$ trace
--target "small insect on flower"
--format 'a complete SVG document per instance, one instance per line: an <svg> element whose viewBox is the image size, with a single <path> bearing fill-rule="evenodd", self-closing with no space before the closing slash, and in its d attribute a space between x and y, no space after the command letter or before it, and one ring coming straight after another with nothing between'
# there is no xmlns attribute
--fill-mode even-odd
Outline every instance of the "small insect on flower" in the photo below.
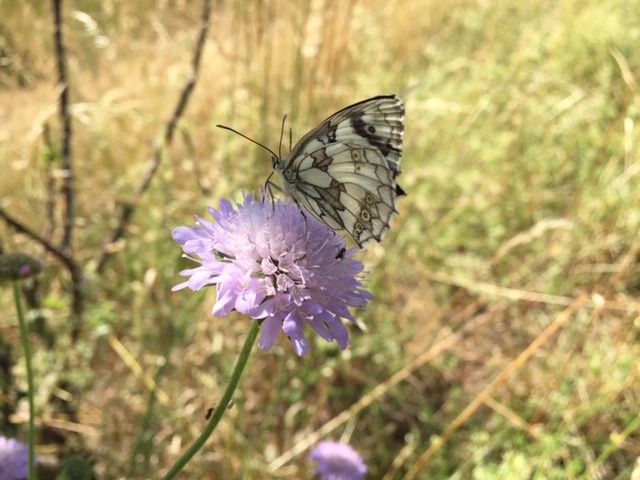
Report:
<svg viewBox="0 0 640 480"><path fill-rule="evenodd" d="M173 237L182 246L186 257L201 264L197 267L180 272L189 279L173 288L177 290L188 287L195 291L209 285L217 286L217 300L213 308L214 316L224 316L234 310L247 314L261 322L262 329L258 344L261 349L268 350L273 346L281 329L289 337L297 354L302 355L309 353L309 344L304 332L304 326L308 325L326 341L335 341L343 351L350 343L347 329L341 319L356 323L348 307L363 307L373 296L363 288L362 279L363 264L349 257L354 253L345 249L344 240L323 224L313 218L305 218L298 207L291 201L276 200L272 203L265 200L266 195L263 191L259 201L249 194L235 207L227 200L221 200L219 211L209 207L209 212L216 221L212 223L198 216L198 225L194 227L180 227L174 230ZM336 252L343 251L342 258L336 258Z"/></svg>
<svg viewBox="0 0 640 480"><path fill-rule="evenodd" d="M321 480L363 480L367 471L367 467L364 463L361 456L350 446L344 443L331 441L324 441L317 444L311 451L308 458L319 463L313 472L318 475Z"/></svg>

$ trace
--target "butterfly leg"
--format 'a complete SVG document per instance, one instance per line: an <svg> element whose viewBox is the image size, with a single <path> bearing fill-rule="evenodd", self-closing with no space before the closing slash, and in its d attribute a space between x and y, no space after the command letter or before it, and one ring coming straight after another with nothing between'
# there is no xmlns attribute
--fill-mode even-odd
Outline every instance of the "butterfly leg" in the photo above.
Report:
<svg viewBox="0 0 640 480"><path fill-rule="evenodd" d="M268 191L271 200L272 208L272 212L275 207L275 197L273 191L274 190L278 191L282 191L282 189L277 185L271 181L270 180L271 176L269 176L269 177L265 183L264 189L266 193Z"/></svg>
<svg viewBox="0 0 640 480"><path fill-rule="evenodd" d="M308 244L309 240L309 229L308 220L303 208L299 207L301 206L296 203L300 212L302 215L305 221L305 229L306 235L305 240L305 244Z"/></svg>

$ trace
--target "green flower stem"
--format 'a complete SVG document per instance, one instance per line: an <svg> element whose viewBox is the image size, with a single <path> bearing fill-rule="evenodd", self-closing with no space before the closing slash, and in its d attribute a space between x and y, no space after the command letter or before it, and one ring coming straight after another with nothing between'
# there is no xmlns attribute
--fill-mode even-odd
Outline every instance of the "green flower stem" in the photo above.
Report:
<svg viewBox="0 0 640 480"><path fill-rule="evenodd" d="M17 280L12 282L19 324L21 339L25 356L28 387L29 418L28 422L28 444L29 448L28 457L29 462L28 467L28 480L35 480L35 463L34 440L34 418L35 414L34 401L34 386L31 361L31 355L28 337L28 330L24 316L20 299L20 293Z"/></svg>
<svg viewBox="0 0 640 480"><path fill-rule="evenodd" d="M260 328L258 320L252 320L250 330L226 389L217 407L214 411L212 416L203 431L193 444L173 466L165 476L163 480L170 480L174 478L203 446L215 429L227 408L237 387L239 381L248 361L253 346L257 338Z"/></svg>

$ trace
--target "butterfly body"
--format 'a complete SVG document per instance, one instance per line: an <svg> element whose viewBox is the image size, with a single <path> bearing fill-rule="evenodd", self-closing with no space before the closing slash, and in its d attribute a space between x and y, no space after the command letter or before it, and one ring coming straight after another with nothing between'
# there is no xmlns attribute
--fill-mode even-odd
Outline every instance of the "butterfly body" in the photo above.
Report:
<svg viewBox="0 0 640 480"><path fill-rule="evenodd" d="M335 230L345 229L360 247L370 240L381 241L389 229L393 217L397 214L396 199L405 193L396 181L400 173L404 127L404 105L398 97L392 95L375 97L349 106L332 115L300 139L286 158L273 157L273 169L281 176L283 190L313 216Z"/></svg>

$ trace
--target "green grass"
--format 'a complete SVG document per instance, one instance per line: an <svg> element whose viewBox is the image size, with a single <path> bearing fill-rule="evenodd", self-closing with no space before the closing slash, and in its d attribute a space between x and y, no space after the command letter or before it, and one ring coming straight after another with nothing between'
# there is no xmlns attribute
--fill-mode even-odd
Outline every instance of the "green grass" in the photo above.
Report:
<svg viewBox="0 0 640 480"><path fill-rule="evenodd" d="M640 2L611 0L574 2L453 2L360 0L348 3L242 2L216 3L197 87L150 190L139 200L134 196L156 139L173 109L189 69L201 6L147 2L82 2L65 5L64 29L71 87L76 194L74 256L87 272L85 313L80 341L71 344L69 274L36 244L0 222L1 248L42 258L46 267L39 284L44 326L55 335L51 346L42 335L32 335L39 425L46 427L37 452L62 459L75 452L90 455L101 478L156 478L166 471L201 431L207 409L217 404L251 321L243 315L212 318L213 290L200 297L186 291L170 292L187 263L169 233L220 200L260 188L271 169L269 156L252 144L214 126L225 123L276 150L283 115L288 113L294 141L335 110L378 93L402 94L407 107L402 183L409 196L400 201L400 214L385 241L361 254L376 301L356 315L367 331L351 328L352 346L345 352L314 338L311 355L299 359L284 338L268 353L256 349L234 404L205 449L188 465L183 478L306 478L311 468L305 451L274 472L269 465L361 399L368 400L327 436L348 441L364 456L372 478L402 478L423 458L417 478L600 478L628 479L640 454L639 416L640 160L638 153ZM0 106L1 207L40 233L47 221L44 125L59 139L50 11L47 3L4 2L0 8ZM122 201L136 201L139 210L102 275L93 273L92 265L113 228ZM0 337L13 346L15 382L2 398L14 409L26 386L15 316L0 314ZM455 420L504 370L514 371L495 385L490 395L459 422ZM454 424L447 441L424 456L437 437ZM0 291L3 312L12 312L11 290ZM155 379L163 394L152 401L148 379ZM542 337L544 329L560 318L558 331ZM537 338L541 346L514 363ZM24 439L22 421L11 427ZM368 397L378 387L385 390L379 398Z"/></svg>

